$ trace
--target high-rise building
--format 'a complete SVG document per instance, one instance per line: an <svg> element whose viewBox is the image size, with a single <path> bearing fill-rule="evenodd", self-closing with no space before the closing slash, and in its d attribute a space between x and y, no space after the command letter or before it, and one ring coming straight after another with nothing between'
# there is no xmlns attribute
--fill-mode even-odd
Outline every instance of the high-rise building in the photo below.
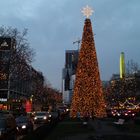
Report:
<svg viewBox="0 0 140 140"><path fill-rule="evenodd" d="M125 59L124 52L121 52L120 59L120 77L121 79L125 77Z"/></svg>
<svg viewBox="0 0 140 140"><path fill-rule="evenodd" d="M66 50L65 55L65 67L63 68L62 75L62 85L63 101L64 103L68 103L68 105L71 101L71 99L73 91L74 83L75 79L75 75L78 61L78 50Z"/></svg>

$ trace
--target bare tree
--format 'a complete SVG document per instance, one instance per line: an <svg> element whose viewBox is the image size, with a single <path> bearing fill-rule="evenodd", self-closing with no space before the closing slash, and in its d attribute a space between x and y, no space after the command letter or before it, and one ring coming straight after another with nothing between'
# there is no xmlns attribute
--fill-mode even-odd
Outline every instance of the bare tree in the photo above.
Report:
<svg viewBox="0 0 140 140"><path fill-rule="evenodd" d="M15 39L16 43L16 55L13 56L16 57L20 57L20 59L21 59L27 62L27 63L31 63L33 59L34 53L33 49L30 48L30 45L26 37L28 32L29 31L25 28L22 32L22 33L17 30L19 29L15 28L2 26L0 28L0 36L3 37L10 37Z"/></svg>
<svg viewBox="0 0 140 140"><path fill-rule="evenodd" d="M27 71L29 70L29 66L32 61L33 61L33 57L35 54L33 50L33 49L30 48L30 45L27 39L27 35L28 31L29 30L25 29L21 32L16 28L10 27L1 26L0 29L0 37L9 37L15 40L15 47L16 48L12 49L10 57L10 63L8 65L10 66L9 73L10 74L12 74L14 72L15 77L16 75L15 73L19 74L19 72L21 77L22 73L24 77L26 72Z"/></svg>
<svg viewBox="0 0 140 140"><path fill-rule="evenodd" d="M128 60L128 62L126 64L126 72L128 75L131 74L137 73L140 69L140 67L138 63L131 59L132 60Z"/></svg>

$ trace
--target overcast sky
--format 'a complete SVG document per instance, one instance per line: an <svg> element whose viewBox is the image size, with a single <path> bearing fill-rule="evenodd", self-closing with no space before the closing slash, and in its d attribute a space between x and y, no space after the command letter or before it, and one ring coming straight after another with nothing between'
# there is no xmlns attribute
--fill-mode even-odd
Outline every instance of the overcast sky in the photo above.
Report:
<svg viewBox="0 0 140 140"><path fill-rule="evenodd" d="M65 50L72 49L77 49L77 46L72 43L83 36L82 35L85 17L83 17L81 11L84 6L88 5L94 9L94 13L91 17L92 24L95 35L95 42L101 76L101 80L110 80L112 73L119 73L119 57L122 50L125 54L126 61L132 59L140 64L140 0L0 0L0 25L16 27L21 31L25 28L28 28L28 40L31 46L36 52L35 60L33 63L34 68L44 73L44 75L52 85L54 87L61 90L61 85L62 69L64 66L65 60Z"/></svg>

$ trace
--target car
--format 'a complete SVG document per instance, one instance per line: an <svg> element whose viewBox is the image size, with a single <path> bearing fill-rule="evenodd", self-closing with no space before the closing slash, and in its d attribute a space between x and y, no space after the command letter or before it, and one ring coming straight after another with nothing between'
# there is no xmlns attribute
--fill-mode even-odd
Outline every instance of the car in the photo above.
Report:
<svg viewBox="0 0 140 140"><path fill-rule="evenodd" d="M10 115L13 115L13 112L8 110L0 110L0 118L2 116L6 117Z"/></svg>
<svg viewBox="0 0 140 140"><path fill-rule="evenodd" d="M31 119L32 118L30 118L27 116L22 116L22 115L16 118L16 126L18 135L23 135L33 131L34 125Z"/></svg>
<svg viewBox="0 0 140 140"><path fill-rule="evenodd" d="M14 117L12 116L14 115L9 114L11 115L1 116L0 117L0 140L16 140L17 136L16 127L16 122Z"/></svg>
<svg viewBox="0 0 140 140"><path fill-rule="evenodd" d="M119 118L127 119L131 119L135 117L136 116L136 112L134 112L130 110L124 109L125 110L121 109L123 110L113 110L111 111L112 117Z"/></svg>
<svg viewBox="0 0 140 140"><path fill-rule="evenodd" d="M113 117L114 115L112 114L114 114L113 110L109 109L106 110L107 116L108 117Z"/></svg>
<svg viewBox="0 0 140 140"><path fill-rule="evenodd" d="M60 114L59 115L58 111L51 111L47 113L50 115L49 116L49 120L52 122L53 121L58 121Z"/></svg>
<svg viewBox="0 0 140 140"><path fill-rule="evenodd" d="M134 118L136 114L136 113L130 110L124 110L122 114L122 116L125 118L129 118L127 119L131 118Z"/></svg>
<svg viewBox="0 0 140 140"><path fill-rule="evenodd" d="M49 112L43 111L44 112L40 111L39 112L35 112L34 115L34 122L35 124L40 123L49 123L50 122L51 114L47 113Z"/></svg>

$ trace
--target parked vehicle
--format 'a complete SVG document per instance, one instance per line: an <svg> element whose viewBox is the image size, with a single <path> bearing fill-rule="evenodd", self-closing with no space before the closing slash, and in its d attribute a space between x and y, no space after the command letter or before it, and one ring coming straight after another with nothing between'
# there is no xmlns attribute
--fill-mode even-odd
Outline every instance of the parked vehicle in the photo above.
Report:
<svg viewBox="0 0 140 140"><path fill-rule="evenodd" d="M121 112L122 111L117 110L113 110L111 111L112 117L120 117L122 115Z"/></svg>
<svg viewBox="0 0 140 140"><path fill-rule="evenodd" d="M1 116L6 117L10 115L13 115L13 112L8 110L1 110L0 113L0 117L3 117Z"/></svg>
<svg viewBox="0 0 140 140"><path fill-rule="evenodd" d="M111 111L112 117L118 118L129 119L134 118L136 116L136 112L130 110L124 109L125 110L122 109L120 110L113 110Z"/></svg>
<svg viewBox="0 0 140 140"><path fill-rule="evenodd" d="M130 110L124 110L122 113L123 118L127 118L125 119L129 118L127 119L131 118L134 118L136 114L136 113Z"/></svg>
<svg viewBox="0 0 140 140"><path fill-rule="evenodd" d="M5 116L1 116L0 119L0 140L16 140L17 135L15 134L17 134L16 131L16 122L13 116L11 115L7 115Z"/></svg>
<svg viewBox="0 0 140 140"><path fill-rule="evenodd" d="M25 116L20 116L16 118L16 122L18 135L21 135L26 134L32 131L33 131L33 123L29 117Z"/></svg>

